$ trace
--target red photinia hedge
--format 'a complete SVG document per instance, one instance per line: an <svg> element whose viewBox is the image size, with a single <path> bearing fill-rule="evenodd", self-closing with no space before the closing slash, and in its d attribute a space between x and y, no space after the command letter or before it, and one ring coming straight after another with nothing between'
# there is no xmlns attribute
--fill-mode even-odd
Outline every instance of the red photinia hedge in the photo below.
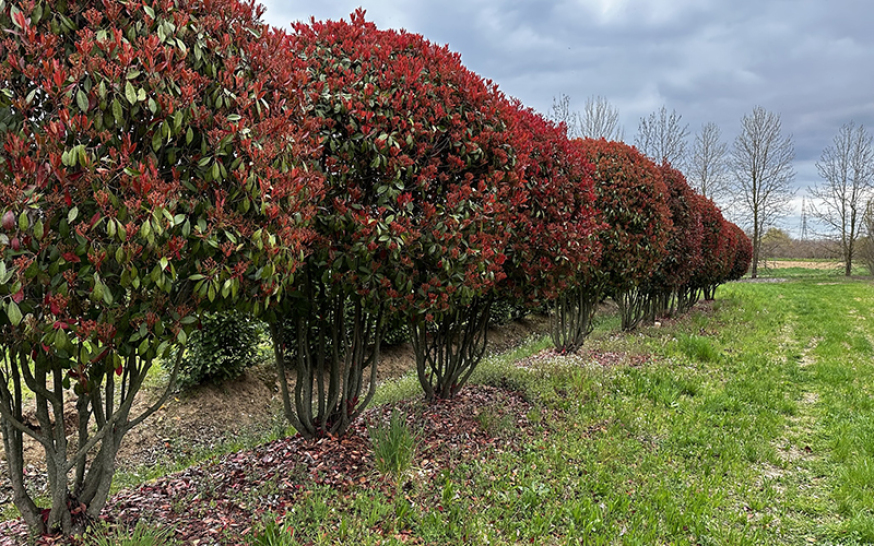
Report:
<svg viewBox="0 0 874 546"><path fill-rule="evenodd" d="M623 143L591 139L577 140L586 158L594 165L595 205L605 225L599 233L602 250L600 274L604 288L611 293L620 293L636 287L648 279L664 258L672 226L670 209L668 205L668 192L655 164L633 147Z"/></svg>
<svg viewBox="0 0 874 546"><path fill-rule="evenodd" d="M362 297L372 297L395 308L428 314L447 310L456 302L464 302L484 293L503 277L504 247L511 233L510 212L518 184L513 154L518 136L509 123L507 101L492 85L462 66L459 55L413 34L375 28L359 9L349 20L296 24L287 46L292 55L306 63L310 78L307 91L322 140L321 168L327 180L326 205L319 210L317 228L325 258L324 265L336 282L352 288Z"/></svg>
<svg viewBox="0 0 874 546"><path fill-rule="evenodd" d="M581 149L568 140L565 127L557 125L531 110L515 104L517 129L522 131L520 147L516 150L524 185L513 209L515 230L506 252L509 258L504 268L508 276L500 292L523 304L541 304L580 284L589 284L600 259L600 246L596 232L599 227L594 206L594 182L592 178L592 166L581 153Z"/></svg>
<svg viewBox="0 0 874 546"><path fill-rule="evenodd" d="M692 287L707 291L725 281L726 272L730 269L734 251L730 234L727 231L726 223L721 213L712 200L696 194L695 198L697 210L700 216L703 232L700 266L695 270L688 283Z"/></svg>
<svg viewBox="0 0 874 546"><path fill-rule="evenodd" d="M746 274L750 266L752 259L752 242L745 232L741 228L730 222L729 227L734 233L736 245L734 261L727 280L739 280Z"/></svg>
<svg viewBox="0 0 874 546"><path fill-rule="evenodd" d="M668 202L671 213L672 229L666 248L666 255L647 283L650 290L668 292L674 291L687 284L693 273L700 265L702 258L701 250L703 231L700 216L696 208L694 191L690 188L683 174L668 164L662 164L659 168L662 180L667 188L669 197Z"/></svg>
<svg viewBox="0 0 874 546"><path fill-rule="evenodd" d="M152 361L186 338L201 307L259 303L278 296L301 260L309 234L305 226L320 192L320 179L297 166L312 148L299 103L286 91L300 76L289 63L276 62L279 38L259 22L260 12L236 0L129 2L86 0L3 3L0 20L4 35L0 44L0 136L2 140L0 210L7 221L0 242L0 331L7 361L0 387L5 434L15 445L25 433L44 445L50 472L52 507L44 521L27 495L17 496L17 505L31 526L71 528L70 508L84 504L90 517L98 516L114 471L114 454L124 433L142 419L129 416L133 399ZM82 431L68 459L65 435L53 430L54 422L61 428L67 386L74 386ZM37 395L41 433L23 426L15 390L22 379ZM73 488L68 492L68 473L75 469Z"/></svg>

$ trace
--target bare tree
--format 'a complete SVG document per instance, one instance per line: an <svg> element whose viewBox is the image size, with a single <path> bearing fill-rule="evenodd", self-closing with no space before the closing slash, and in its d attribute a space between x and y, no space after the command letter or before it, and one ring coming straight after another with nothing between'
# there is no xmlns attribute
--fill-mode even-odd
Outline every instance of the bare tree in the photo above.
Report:
<svg viewBox="0 0 874 546"><path fill-rule="evenodd" d="M669 113L664 105L659 110L640 120L637 136L634 143L641 152L658 162L669 163L674 167L683 170L685 158L686 140L688 134L688 124L682 125L682 116L673 110Z"/></svg>
<svg viewBox="0 0 874 546"><path fill-rule="evenodd" d="M857 242L863 229L863 218L874 180L874 149L871 136L862 125L857 126L852 122L842 126L830 145L823 151L820 159L816 164L817 169L824 182L811 188L809 192L814 201L811 210L811 215L822 223L828 231L827 236L833 239L839 246L841 256L845 264L845 276L851 276L852 262L856 254Z"/></svg>
<svg viewBox="0 0 874 546"><path fill-rule="evenodd" d="M565 123L567 130L568 138L577 138L582 136L580 131L581 119L579 112L572 111L570 107L570 97L564 94L557 97L553 97L553 102L549 118L557 123Z"/></svg>
<svg viewBox="0 0 874 546"><path fill-rule="evenodd" d="M587 99L584 112L578 116L580 132L581 136L595 139L602 138L613 141L624 141L624 130L619 124L619 110L611 105L605 97L599 96L591 96Z"/></svg>
<svg viewBox="0 0 874 546"><path fill-rule="evenodd" d="M778 219L786 214L789 202L794 193L790 186L795 174L793 169L794 149L791 137L783 137L780 116L757 105L750 114L743 117L741 132L735 139L729 161L735 198L735 208L752 233L753 252L751 277L756 279L763 235L767 227L771 227Z"/></svg>
<svg viewBox="0 0 874 546"><path fill-rule="evenodd" d="M724 194L727 180L727 145L721 139L721 132L718 126L711 121L703 125L700 131L696 134L687 172L689 180L700 194L715 201Z"/></svg>

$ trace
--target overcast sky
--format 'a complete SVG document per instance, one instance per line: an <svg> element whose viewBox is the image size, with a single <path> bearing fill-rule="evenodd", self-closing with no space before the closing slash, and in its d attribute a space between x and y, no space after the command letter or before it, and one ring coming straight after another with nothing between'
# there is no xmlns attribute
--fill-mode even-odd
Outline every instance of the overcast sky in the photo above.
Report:
<svg viewBox="0 0 874 546"><path fill-rule="evenodd" d="M739 130L741 117L758 105L781 115L785 135L792 135L796 152L797 209L805 188L819 181L814 163L842 125L853 120L874 132L874 2L867 0L568 0L555 1L505 0L444 0L437 2L409 0L372 0L368 3L339 0L266 0L265 22L282 28L297 20L346 18L358 6L367 10L367 18L381 28L407 29L460 53L466 67L497 83L506 94L543 113L548 113L554 96L569 95L572 109L583 110L587 96L603 95L619 110L627 141L633 142L640 118L663 106L677 111L689 126L690 139L705 121L717 122L729 146ZM783 227L798 233L797 218L788 217Z"/></svg>

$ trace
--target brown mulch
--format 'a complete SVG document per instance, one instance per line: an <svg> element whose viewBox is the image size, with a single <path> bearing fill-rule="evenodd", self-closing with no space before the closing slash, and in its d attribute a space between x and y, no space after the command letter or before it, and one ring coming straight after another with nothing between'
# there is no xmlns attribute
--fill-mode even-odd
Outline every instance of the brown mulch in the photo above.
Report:
<svg viewBox="0 0 874 546"><path fill-rule="evenodd" d="M415 462L417 480L436 479L441 470L469 461L493 457L500 452L516 450L523 440L550 434L548 430L534 426L526 417L532 406L521 393L489 386L468 386L455 399L427 404L420 400L412 400L368 410L342 439L305 440L299 436L280 439L250 450L231 454L119 493L110 500L101 518L111 524L129 526L140 520L155 522L162 527L173 526L177 538L188 544L238 544L267 513L280 517L314 486L331 486L342 492L380 490L391 496L394 490L374 468L367 426L388 419L393 409L398 409L418 435L418 454ZM0 524L0 545L26 544L27 529L20 520ZM488 410L491 418L512 422L508 430L495 435L481 426L477 415ZM44 536L38 544L61 544L60 539Z"/></svg>

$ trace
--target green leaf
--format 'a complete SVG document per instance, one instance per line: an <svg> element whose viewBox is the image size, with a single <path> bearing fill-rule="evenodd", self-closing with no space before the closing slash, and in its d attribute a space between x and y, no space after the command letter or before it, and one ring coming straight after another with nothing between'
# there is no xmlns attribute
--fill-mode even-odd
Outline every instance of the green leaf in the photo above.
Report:
<svg viewBox="0 0 874 546"><path fill-rule="evenodd" d="M11 323L15 326L19 325L23 318L22 314L19 307L14 301L10 301L8 305L7 311L7 315Z"/></svg>
<svg viewBox="0 0 874 546"><path fill-rule="evenodd" d="M10 8L10 13L12 22L16 27L21 28L21 27L18 21L18 17L21 13L21 11L14 3Z"/></svg>
<svg viewBox="0 0 874 546"><path fill-rule="evenodd" d="M123 117L123 113L121 105L117 99L118 98L113 98L111 106L114 119L115 119L116 123L121 123Z"/></svg>
<svg viewBox="0 0 874 546"><path fill-rule="evenodd" d="M147 338L143 339L138 348L138 354L142 356L145 355L149 348L149 340L150 339Z"/></svg>
<svg viewBox="0 0 874 546"><path fill-rule="evenodd" d="M103 301L105 289L105 287L103 284L95 274L95 284L91 294L92 301L97 302Z"/></svg>
<svg viewBox="0 0 874 546"><path fill-rule="evenodd" d="M127 99L130 104L136 104L137 100L137 93L133 85L129 81L125 83L125 95Z"/></svg>
<svg viewBox="0 0 874 546"><path fill-rule="evenodd" d="M82 111L83 112L87 112L89 108L89 101L87 96L85 92L81 89L76 93L76 98L77 104Z"/></svg>

